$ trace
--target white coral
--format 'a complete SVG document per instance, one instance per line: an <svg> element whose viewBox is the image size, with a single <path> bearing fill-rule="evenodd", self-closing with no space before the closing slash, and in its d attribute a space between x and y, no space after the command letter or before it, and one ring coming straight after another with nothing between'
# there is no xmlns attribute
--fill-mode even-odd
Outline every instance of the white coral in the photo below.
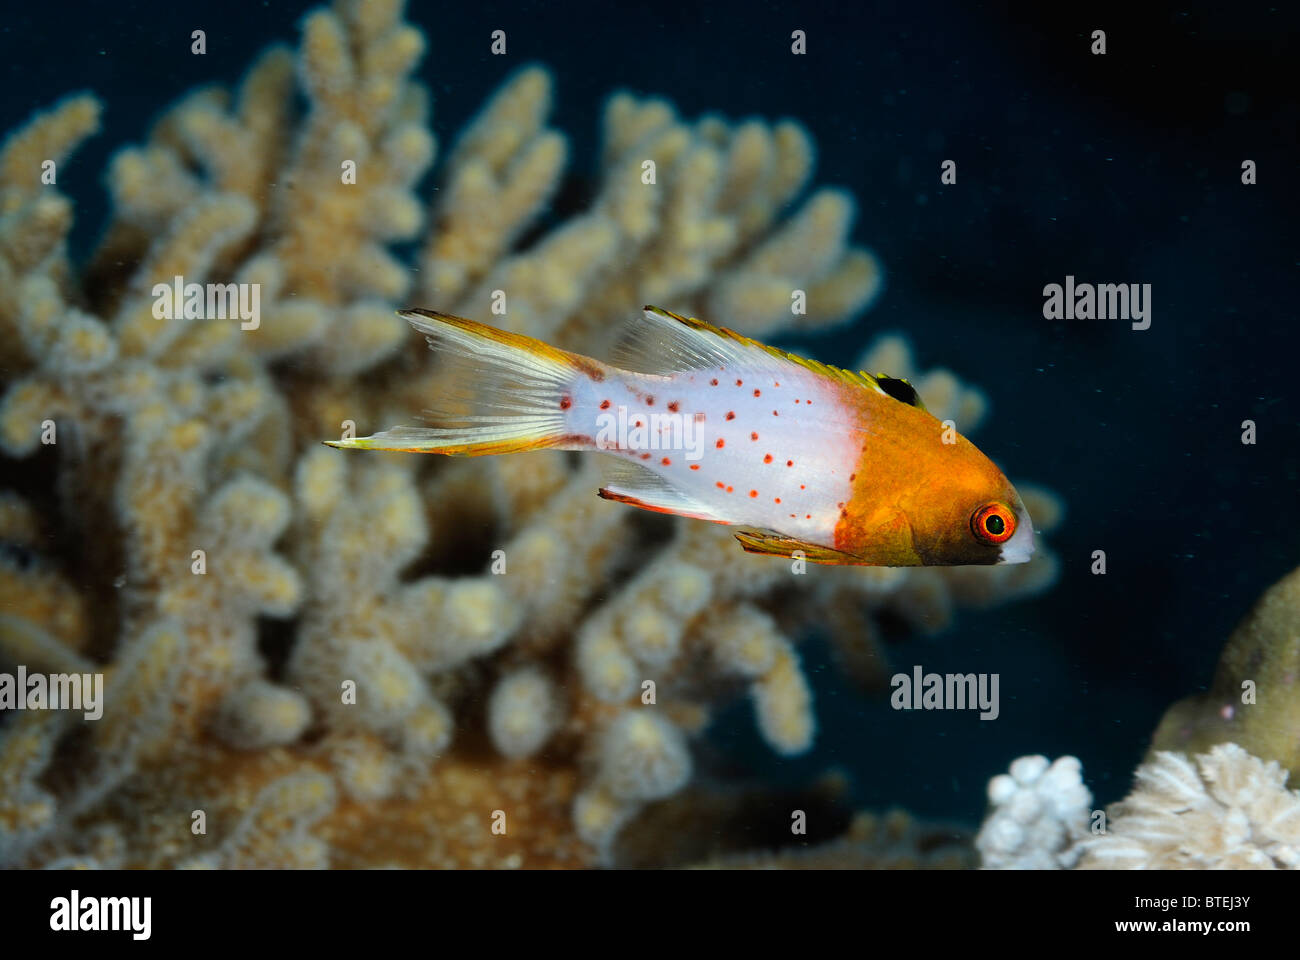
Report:
<svg viewBox="0 0 1300 960"><path fill-rule="evenodd" d="M1082 781L1080 760L1071 756L1063 757L1050 764L1045 756L1023 756L1012 763L1007 774L997 775L989 782L988 795L992 809L975 840L984 867L992 869L1058 869L1072 866L1079 855L1075 847L1087 831L1092 796Z"/></svg>
<svg viewBox="0 0 1300 960"><path fill-rule="evenodd" d="M1300 791L1286 790L1287 772L1276 762L1266 762L1229 742L1193 759L1181 753L1161 752L1136 770L1134 791L1110 810L1111 822L1106 832L1081 844L1080 868L1189 869L1300 869Z"/></svg>

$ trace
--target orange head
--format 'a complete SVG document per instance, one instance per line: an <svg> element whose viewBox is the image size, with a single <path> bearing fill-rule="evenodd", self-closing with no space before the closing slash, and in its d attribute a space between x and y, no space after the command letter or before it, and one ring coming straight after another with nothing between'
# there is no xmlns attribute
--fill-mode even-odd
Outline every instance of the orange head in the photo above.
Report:
<svg viewBox="0 0 1300 960"><path fill-rule="evenodd" d="M859 400L863 426L863 444L855 475L852 499L846 504L835 532L835 548L859 558L865 563L896 566L1019 563L1028 561L1034 550L1033 524L1016 490L1001 471L974 445L923 409L881 395L866 395Z"/></svg>

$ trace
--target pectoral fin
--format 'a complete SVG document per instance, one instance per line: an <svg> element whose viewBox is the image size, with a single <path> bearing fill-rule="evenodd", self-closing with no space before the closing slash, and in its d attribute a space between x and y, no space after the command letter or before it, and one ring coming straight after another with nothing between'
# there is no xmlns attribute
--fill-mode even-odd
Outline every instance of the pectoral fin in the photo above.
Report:
<svg viewBox="0 0 1300 960"><path fill-rule="evenodd" d="M864 565L865 561L852 555L819 545L760 531L749 531L734 534L746 552L791 558L795 551L801 551L804 559L816 563L842 565Z"/></svg>

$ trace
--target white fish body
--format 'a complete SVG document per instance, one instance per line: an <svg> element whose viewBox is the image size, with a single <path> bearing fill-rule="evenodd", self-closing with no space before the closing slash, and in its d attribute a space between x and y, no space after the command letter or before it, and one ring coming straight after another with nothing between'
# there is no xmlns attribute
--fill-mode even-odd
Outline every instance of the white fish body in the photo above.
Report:
<svg viewBox="0 0 1300 960"><path fill-rule="evenodd" d="M860 444L850 416L823 378L791 364L782 369L765 354L753 350L755 355L730 363L666 375L640 374L610 366L600 382L581 372L574 381L565 429L572 436L591 438L591 443L575 442L572 449L602 449L624 460L630 469L614 469L601 495L713 521L782 531L799 540L831 546L840 510L851 494L851 480Z"/></svg>

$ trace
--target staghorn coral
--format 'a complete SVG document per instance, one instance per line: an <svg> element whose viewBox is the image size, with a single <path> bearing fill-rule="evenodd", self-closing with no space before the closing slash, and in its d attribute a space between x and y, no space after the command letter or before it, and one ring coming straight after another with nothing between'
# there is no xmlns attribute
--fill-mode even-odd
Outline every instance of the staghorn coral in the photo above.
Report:
<svg viewBox="0 0 1300 960"><path fill-rule="evenodd" d="M0 862L13 863L24 849L53 829L56 806L55 797L37 783L38 778L50 761L59 733L58 715L51 713L29 712L10 722L0 742Z"/></svg>
<svg viewBox="0 0 1300 960"><path fill-rule="evenodd" d="M814 147L797 122L683 120L666 101L616 93L606 107L599 187L583 210L521 247L554 194L568 157L568 139L548 127L551 75L535 66L510 76L449 153L428 211L416 192L436 153L426 90L413 76L425 41L394 0L343 0L306 17L298 51L274 47L256 61L237 90L200 89L163 112L145 143L118 151L107 176L114 214L84 271L66 258L72 203L38 176L42 160L61 160L98 127L99 103L83 94L35 117L0 149L0 446L21 492L0 493L0 661L107 674L105 717L84 730L79 719L28 714L0 724L0 864L66 866L578 866L617 861L619 830L683 796L698 764L693 741L730 697L749 695L763 739L782 754L808 749L817 721L796 641L827 614L843 662L866 677L876 661L874 618L889 613L926 632L943 628L957 605L988 605L1041 590L1056 576L1050 552L1023 567L958 570L793 569L788 562L744 556L726 529L637 515L596 498L597 470L553 452L482 461L343 456L316 443L345 429L378 429L418 411L441 374L434 357L392 314L400 299L415 299L598 355L617 337L617 320L649 300L757 335L828 328L857 316L880 291L882 270L869 252L848 245L854 200L840 189L801 194L812 173ZM943 371L919 375L900 339L884 338L862 364L914 379L934 411L971 431L985 412L981 395ZM156 315L154 286L181 276L187 283L256 285L260 317ZM879 862L879 829L864 820L845 841L846 862ZM1023 490L1043 530L1060 510L1048 493ZM911 833L890 827L883 837L910 850ZM414 271L393 250L415 240Z"/></svg>

